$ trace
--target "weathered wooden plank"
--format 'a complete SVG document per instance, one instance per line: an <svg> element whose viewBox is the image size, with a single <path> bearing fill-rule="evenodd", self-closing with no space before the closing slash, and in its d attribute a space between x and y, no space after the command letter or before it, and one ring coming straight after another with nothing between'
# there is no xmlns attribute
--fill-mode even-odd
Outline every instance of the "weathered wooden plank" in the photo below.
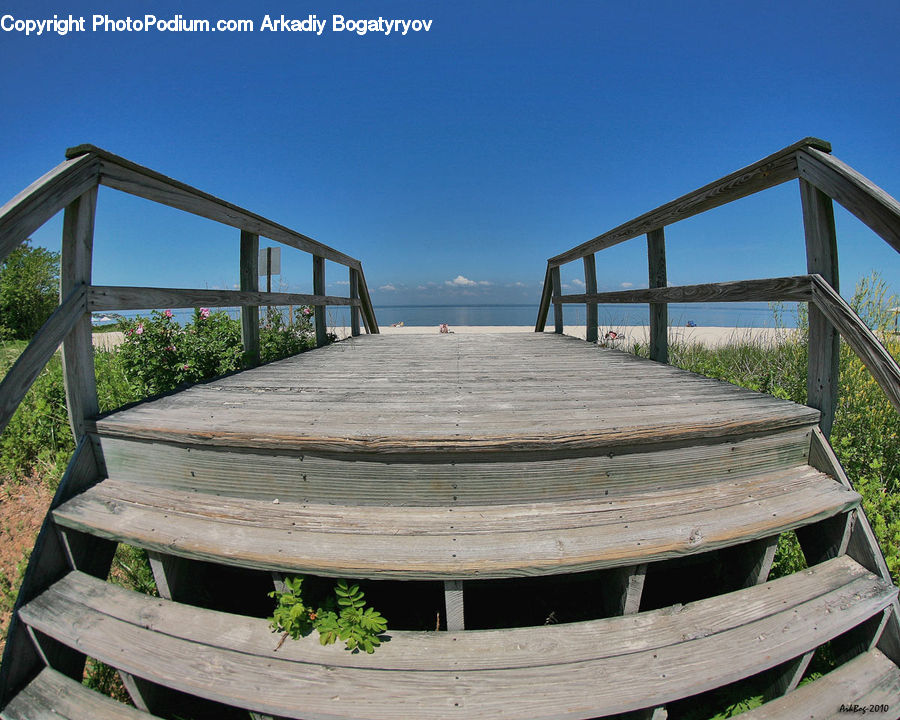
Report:
<svg viewBox="0 0 900 720"><path fill-rule="evenodd" d="M766 582L773 563L778 543L779 535L774 535L741 546L729 555L729 567L725 568L726 572L730 575L731 586L735 588L748 587Z"/></svg>
<svg viewBox="0 0 900 720"><path fill-rule="evenodd" d="M840 717L840 707L856 705L867 708L871 705L887 705L889 709L886 717L896 714L897 700L900 695L900 669L881 653L876 650L865 654L830 672L814 682L798 688L784 697L767 703L741 715L748 720L792 720L799 717L819 718Z"/></svg>
<svg viewBox="0 0 900 720"><path fill-rule="evenodd" d="M843 162L810 146L797 152L798 171L800 178L807 181L841 204L886 241L892 247L900 253L900 202Z"/></svg>
<svg viewBox="0 0 900 720"><path fill-rule="evenodd" d="M459 580L445 580L444 585L446 629L452 632L465 630L464 594L463 581Z"/></svg>
<svg viewBox="0 0 900 720"><path fill-rule="evenodd" d="M535 328L535 332L540 333L544 332L551 302L553 293L552 288L551 270L548 264L545 275Z"/></svg>
<svg viewBox="0 0 900 720"><path fill-rule="evenodd" d="M857 515L857 510L845 514L832 517L813 525L798 529L796 533L807 563L811 566L846 553L853 528Z"/></svg>
<svg viewBox="0 0 900 720"><path fill-rule="evenodd" d="M860 497L828 479L768 478L766 483L750 482L689 492L620 498L618 502L520 507L379 508L322 506L236 499L109 481L74 498L53 513L58 524L160 552L245 567L343 577L458 579L470 577L508 577L581 571L626 566L718 549L778 534L856 506Z"/></svg>
<svg viewBox="0 0 900 720"><path fill-rule="evenodd" d="M6 706L0 714L3 720L153 720L153 716L112 699L89 689L79 682L71 679L51 668L47 667Z"/></svg>
<svg viewBox="0 0 900 720"><path fill-rule="evenodd" d="M807 387L807 404L821 411L820 425L826 438L830 435L837 400L839 376L839 337L836 327L830 323L816 302L809 305L809 353ZM839 287L838 258L832 201L829 197L804 180L799 180L807 256L807 269L810 274L818 274L837 291Z"/></svg>
<svg viewBox="0 0 900 720"><path fill-rule="evenodd" d="M770 685L764 693L764 697L767 701L784 696L796 689L803 677L816 651L811 650L790 661L774 671L774 677Z"/></svg>
<svg viewBox="0 0 900 720"><path fill-rule="evenodd" d="M591 457L551 459L537 458L527 462L520 457L506 458L490 463L472 462L471 458L452 463L376 462L355 458L351 461L308 455L265 454L131 441L117 438L100 438L110 478L180 490L268 501L278 498L283 502L418 506L483 505L520 505L534 502L617 501L623 497L657 491L676 494L694 487L707 491L720 483L737 482L749 476L767 474L798 478L795 469L805 464L810 435L803 429L726 443L693 445L654 452L620 451Z"/></svg>
<svg viewBox="0 0 900 720"><path fill-rule="evenodd" d="M663 303L651 303L649 332L650 336L650 359L662 363L668 363L668 318L667 305ZM664 228L660 227L651 231L647 235L649 279L649 289L662 288L667 286L667 277Z"/></svg>
<svg viewBox="0 0 900 720"><path fill-rule="evenodd" d="M100 160L100 183L109 187L253 233L307 252L321 255L332 261L348 266L358 266L359 261L311 238L219 198L91 145L81 145L67 150L66 156L71 159L85 154Z"/></svg>
<svg viewBox="0 0 900 720"><path fill-rule="evenodd" d="M259 289L258 270L259 236L242 230L240 238L240 290L244 292L258 293ZM241 305L241 334L245 365L252 367L258 365L260 359L259 336L259 305Z"/></svg>
<svg viewBox="0 0 900 720"><path fill-rule="evenodd" d="M94 157L88 156L68 160L47 173L23 190L0 208L0 262L33 232L58 212L97 184L99 172L99 161Z"/></svg>
<svg viewBox="0 0 900 720"><path fill-rule="evenodd" d="M69 422L76 442L85 432L85 419L96 417L99 411L93 355L91 315L85 311L76 321L63 342L62 363ZM60 302L77 290L90 286L91 282L94 224L98 188L94 186L66 207L64 218L60 270Z"/></svg>
<svg viewBox="0 0 900 720"><path fill-rule="evenodd" d="M355 302L349 298L336 296L314 295L290 293L273 293L249 291L163 288L111 286L92 286L89 292L88 307L90 311L127 310L158 308L221 307L304 304L339 305L351 305Z"/></svg>
<svg viewBox="0 0 900 720"><path fill-rule="evenodd" d="M315 295L321 296L325 294L325 258L318 255L313 255L313 291ZM321 304L316 304L314 311L314 316L316 339L316 344L319 348L327 343L327 332L325 312L325 306Z"/></svg>
<svg viewBox="0 0 900 720"><path fill-rule="evenodd" d="M24 625L18 620L19 609L68 572L70 565L49 511L34 545L12 614L0 670L0 709L36 675L44 664ZM98 469L91 443L83 437L76 449L51 503L51 510L58 507L74 495L81 492L99 480ZM86 563L94 556L111 558L110 547L115 545L97 537L91 544L81 543L74 548L82 555L73 559L77 564ZM78 668L83 666L84 656L67 648L55 648L59 654L52 658L53 662L67 668L80 680ZM96 563L92 563L93 570L97 570Z"/></svg>
<svg viewBox="0 0 900 720"><path fill-rule="evenodd" d="M367 334L379 334L379 330L367 284L361 264L357 269L359 274L359 280L358 287L360 292L361 306L365 326Z"/></svg>
<svg viewBox="0 0 900 720"><path fill-rule="evenodd" d="M572 294L560 296L560 303L581 303L591 301L602 303L627 303L712 302L809 301L811 297L810 280L808 276L790 277L666 287L587 294Z"/></svg>
<svg viewBox="0 0 900 720"><path fill-rule="evenodd" d="M557 334L563 334L563 309L558 299L561 295L561 284L559 267L551 267L550 274L553 300L554 318L554 332Z"/></svg>
<svg viewBox="0 0 900 720"><path fill-rule="evenodd" d="M349 268L350 300L356 300L359 298L359 272L354 268ZM355 337L360 335L360 317L359 306L351 304L350 315L351 336Z"/></svg>
<svg viewBox="0 0 900 720"><path fill-rule="evenodd" d="M813 591L800 592L808 577L789 577L729 595L689 604L679 611L666 610L627 617L518 630L453 633L393 633L375 655L354 655L333 647L314 647L314 637L276 649L266 621L178 606L111 587L73 591L70 583L62 582L23 609L23 619L35 628L81 647L102 660L115 660L124 670L180 690L261 713L304 718L336 718L333 697L354 696L354 716L371 718L418 717L585 718L659 705L752 675L803 653L882 610L896 592L884 582L856 570L852 561L839 558L817 575ZM190 612L192 621L169 625L174 613ZM387 669L398 663L415 663L415 671ZM226 633L220 631L223 622L232 623ZM137 600L139 616L128 605ZM174 630L170 633L154 629L163 625ZM203 668L214 668L214 680Z"/></svg>
<svg viewBox="0 0 900 720"><path fill-rule="evenodd" d="M586 342L595 343L598 341L598 311L597 304L589 301L586 305ZM583 257L585 284L585 293L589 295L597 292L596 264L594 253Z"/></svg>
<svg viewBox="0 0 900 720"><path fill-rule="evenodd" d="M549 259L550 266L558 266L681 220L793 179L797 177L797 150L809 147L830 151L830 144L815 138L806 138L757 162L689 193L621 225L574 248Z"/></svg>
<svg viewBox="0 0 900 720"><path fill-rule="evenodd" d="M73 290L42 326L0 382L0 433L6 427L23 398L69 332L86 313L85 299L87 294L83 285Z"/></svg>
<svg viewBox="0 0 900 720"><path fill-rule="evenodd" d="M639 610L647 569L647 563L617 568L609 573L609 581L603 593L604 606L603 610L604 614L610 616L636 614Z"/></svg>
<svg viewBox="0 0 900 720"><path fill-rule="evenodd" d="M812 279L813 298L817 306L830 323L839 330L841 336L860 358L896 409L900 412L900 368L897 363L877 338L841 296L822 277L814 275Z"/></svg>

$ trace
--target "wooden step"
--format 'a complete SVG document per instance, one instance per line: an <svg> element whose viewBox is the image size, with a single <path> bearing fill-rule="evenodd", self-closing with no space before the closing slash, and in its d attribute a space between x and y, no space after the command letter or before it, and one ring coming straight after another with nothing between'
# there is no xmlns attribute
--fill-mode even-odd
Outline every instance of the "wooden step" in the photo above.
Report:
<svg viewBox="0 0 900 720"><path fill-rule="evenodd" d="M629 444L694 443L700 440L761 433L816 424L819 414L816 410L622 353L560 336L520 333L503 335L401 336L373 336L356 338L207 383L99 418L88 427L102 436L132 438L176 443L311 453L391 455L478 456L507 452L544 453L596 452Z"/></svg>
<svg viewBox="0 0 900 720"><path fill-rule="evenodd" d="M373 655L353 654L335 646L322 647L314 636L279 644L266 621L202 609L134 593L74 571L18 611L21 619L30 627L131 674L188 693L257 712L306 720L345 718L587 718L654 707L740 680L799 656L865 621L893 603L897 590L844 555L797 574L710 599L629 616L553 626L465 632L389 632L390 638Z"/></svg>
<svg viewBox="0 0 900 720"><path fill-rule="evenodd" d="M521 453L482 462L470 457L444 463L425 457L380 461L371 457L302 455L144 441L105 437L97 438L108 477L178 489L254 499L346 505L453 506L583 500L665 488L706 487L723 480L793 468L808 462L811 433L806 427L742 439L663 448L619 447L593 456L537 458Z"/></svg>
<svg viewBox="0 0 900 720"><path fill-rule="evenodd" d="M438 579L489 578L564 573L631 565L702 552L765 538L847 511L859 504L859 495L831 478L803 464L786 472L756 475L695 486L650 489L640 485L589 501L453 507L399 507L345 506L252 500L107 479L53 511L55 522L64 527L169 554L252 568L323 575L390 579Z"/></svg>
<svg viewBox="0 0 900 720"><path fill-rule="evenodd" d="M886 719L900 716L900 668L876 648L862 654L815 681L802 686L787 695L741 715L744 720L792 720L798 718L860 717L864 714L859 708L866 708L865 716Z"/></svg>
<svg viewBox="0 0 900 720"><path fill-rule="evenodd" d="M34 680L13 698L0 714L1 720L154 720L154 716L114 700L89 689L68 677L46 666Z"/></svg>

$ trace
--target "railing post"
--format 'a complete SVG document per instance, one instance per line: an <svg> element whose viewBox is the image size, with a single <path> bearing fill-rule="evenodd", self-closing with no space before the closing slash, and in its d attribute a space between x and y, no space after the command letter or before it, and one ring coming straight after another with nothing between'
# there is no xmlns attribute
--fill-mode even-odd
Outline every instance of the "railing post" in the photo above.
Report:
<svg viewBox="0 0 900 720"><path fill-rule="evenodd" d="M323 256L313 255L313 291L314 295L325 296L325 259ZM327 340L325 310L325 305L315 305L315 314L316 346L320 347L326 344Z"/></svg>
<svg viewBox="0 0 900 720"><path fill-rule="evenodd" d="M552 290L551 273L551 269L548 263L545 275L539 308L535 326L535 332L542 333L544 332L551 302Z"/></svg>
<svg viewBox="0 0 900 720"><path fill-rule="evenodd" d="M839 335L836 329L813 303L809 303L809 318L807 404L821 411L820 427L826 438L830 435L838 393L839 369ZM832 199L804 179L799 179L807 255L807 268L809 273L821 275L835 290L839 292L838 258Z"/></svg>
<svg viewBox="0 0 900 720"><path fill-rule="evenodd" d="M650 359L662 363L668 363L668 315L666 303L650 303ZM667 276L664 227L650 231L647 235L649 279L649 288L667 287Z"/></svg>
<svg viewBox="0 0 900 720"><path fill-rule="evenodd" d="M100 414L99 409L93 353L91 316L88 310L75 324L63 342L62 362L67 406L70 424L76 443L85 433L85 420ZM95 185L66 207L64 215L62 243L60 282L60 300L67 298L71 292L80 286L90 286L92 277L92 256L95 214L98 190Z"/></svg>
<svg viewBox="0 0 900 720"><path fill-rule="evenodd" d="M552 289L552 298L554 310L555 333L559 334L563 334L563 305L557 300L561 294L560 270L559 266L553 266L550 270Z"/></svg>
<svg viewBox="0 0 900 720"><path fill-rule="evenodd" d="M596 302L588 302L586 305L586 341L594 343L598 342L598 307ZM595 255L591 254L583 257L585 282L585 293L592 294L597 292L596 268Z"/></svg>
<svg viewBox="0 0 900 720"><path fill-rule="evenodd" d="M349 267L350 300L359 300L359 273L354 267ZM359 307L355 305L350 305L350 314L351 336L355 337L360 335L360 311Z"/></svg>
<svg viewBox="0 0 900 720"><path fill-rule="evenodd" d="M251 291L255 292L259 290L258 269L259 235L242 230L240 244L240 290L245 291ZM259 306L241 306L241 333L245 365L252 367L258 364L260 360L259 335Z"/></svg>

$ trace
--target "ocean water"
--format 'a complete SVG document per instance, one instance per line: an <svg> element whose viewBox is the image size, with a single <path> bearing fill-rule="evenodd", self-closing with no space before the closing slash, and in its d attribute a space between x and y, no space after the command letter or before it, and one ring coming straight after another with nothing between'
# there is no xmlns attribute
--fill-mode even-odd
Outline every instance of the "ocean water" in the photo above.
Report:
<svg viewBox="0 0 900 720"><path fill-rule="evenodd" d="M537 305L383 306L375 305L375 312L379 326L388 326L401 322L406 326L438 326L443 323L454 326L534 326L538 309ZM792 328L797 326L797 303L785 303L777 307L764 303L671 303L669 307L669 324L673 326L686 326L690 321L699 326L735 328L780 326ZM649 324L649 310L647 304L599 304L598 309L598 322L600 326L616 327ZM328 326L349 326L349 309L345 307L330 307L326 309ZM581 305L565 305L564 310L564 323L568 325L585 325L585 307ZM183 323L189 321L193 314L193 310L174 310L175 320ZM149 310L123 313L126 317L149 315ZM239 317L238 308L225 308L232 317ZM553 324L552 307L547 324ZM96 315L94 324L105 324Z"/></svg>

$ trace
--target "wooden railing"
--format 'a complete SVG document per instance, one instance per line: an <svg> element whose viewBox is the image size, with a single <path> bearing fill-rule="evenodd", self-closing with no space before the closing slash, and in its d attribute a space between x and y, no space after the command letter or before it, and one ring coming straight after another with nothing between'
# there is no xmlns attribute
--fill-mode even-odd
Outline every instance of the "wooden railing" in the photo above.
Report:
<svg viewBox="0 0 900 720"><path fill-rule="evenodd" d="M313 305L317 346L327 342L325 311L326 306L350 306L351 335L360 335L360 313L367 333L379 333L361 262L319 242L244 209L93 146L83 145L67 150L67 160L34 182L0 209L0 261L59 211L64 209L60 278L61 304L40 329L0 383L0 433L4 429L29 388L62 343L63 367L70 423L77 441L84 433L84 421L99 413L93 360L91 312L159 308L201 307L241 307L242 340L248 365L259 363L259 305ZM99 185L107 186L240 229L240 291L137 287L96 286L91 283L95 210ZM258 255L260 235L313 255L313 294L259 292L258 281ZM350 297L325 296L325 259L336 262L349 268Z"/></svg>
<svg viewBox="0 0 900 720"><path fill-rule="evenodd" d="M900 253L900 203L850 167L830 155L831 144L815 138L807 138L764 159L642 215L559 255L549 258L535 330L543 333L553 303L555 332L563 333L563 304L585 303L588 341L597 342L597 303L650 303L650 358L668 363L668 302L692 302L799 301L809 303L809 335L808 404L822 412L820 425L826 436L831 432L838 389L840 336L859 356L900 413L900 368L878 339L840 295L833 199L838 201ZM675 287L667 287L664 227L676 222L793 179L799 180L809 275ZM595 252L645 234L647 238L649 289L597 293ZM586 293L574 295L561 294L560 266L582 258Z"/></svg>

